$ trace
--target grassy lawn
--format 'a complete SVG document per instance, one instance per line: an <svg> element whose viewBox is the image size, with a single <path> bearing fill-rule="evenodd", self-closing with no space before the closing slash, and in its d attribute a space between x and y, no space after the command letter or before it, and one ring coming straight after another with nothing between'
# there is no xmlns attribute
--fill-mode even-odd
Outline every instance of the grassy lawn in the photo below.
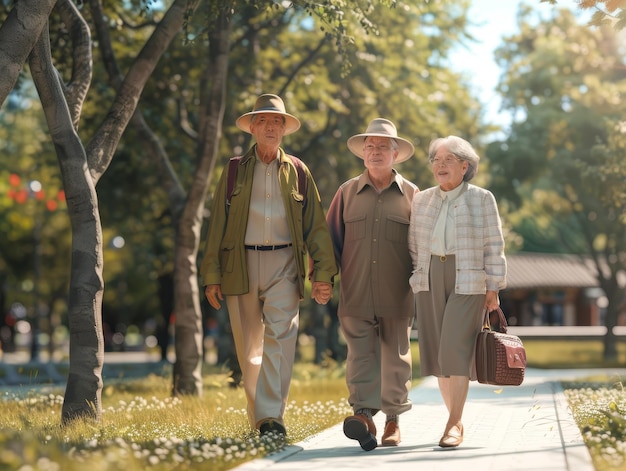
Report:
<svg viewBox="0 0 626 471"><path fill-rule="evenodd" d="M531 341L524 341L527 355L528 366L535 368L565 369L572 368L597 368L626 367L626 343L622 342L618 343L618 359L613 362L605 362L603 359L603 345L601 341L544 340L533 340Z"/></svg>
<svg viewBox="0 0 626 471"><path fill-rule="evenodd" d="M204 394L202 398L170 398L170 375L107 382L103 391L103 417L102 422L78 421L66 427L59 426L63 388L32 391L20 397L4 390L0 407L0 470L126 470L225 470L281 448L285 443L273 437L259 437L248 429L243 389L229 387L227 371L207 367L204 373ZM528 366L538 368L598 368L598 374L578 383L564 384L568 400L590 450L597 470L624 468L624 443L626 395L620 383L611 383L601 368L626 365L626 345L620 345L619 362L610 365L602 362L602 342L554 341L526 341ZM312 351L303 348L301 362L296 366L286 417L289 443L295 443L340 422L352 410L348 407L343 365L332 362L319 367L311 363ZM416 384L419 380L419 354L415 343L413 349Z"/></svg>

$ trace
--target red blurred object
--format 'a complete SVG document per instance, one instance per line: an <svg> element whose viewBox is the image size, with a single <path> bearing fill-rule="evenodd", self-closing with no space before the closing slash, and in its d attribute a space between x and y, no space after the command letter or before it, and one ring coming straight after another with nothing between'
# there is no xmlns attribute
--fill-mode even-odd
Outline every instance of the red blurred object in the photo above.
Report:
<svg viewBox="0 0 626 471"><path fill-rule="evenodd" d="M45 198L45 194L43 190L39 190L34 193L35 194L35 198L40 201L44 199Z"/></svg>
<svg viewBox="0 0 626 471"><path fill-rule="evenodd" d="M60 201L66 201L65 194L64 190L59 190L57 194L57 199Z"/></svg>
<svg viewBox="0 0 626 471"><path fill-rule="evenodd" d="M28 192L23 189L16 192L14 200L20 204L24 204L27 201L28 197Z"/></svg>
<svg viewBox="0 0 626 471"><path fill-rule="evenodd" d="M48 200L46 203L46 208L47 206L48 211L52 212L56 210L58 207L58 205L56 201L52 200Z"/></svg>
<svg viewBox="0 0 626 471"><path fill-rule="evenodd" d="M9 177L9 182L11 186L16 187L20 185L21 181L19 175L12 173Z"/></svg>

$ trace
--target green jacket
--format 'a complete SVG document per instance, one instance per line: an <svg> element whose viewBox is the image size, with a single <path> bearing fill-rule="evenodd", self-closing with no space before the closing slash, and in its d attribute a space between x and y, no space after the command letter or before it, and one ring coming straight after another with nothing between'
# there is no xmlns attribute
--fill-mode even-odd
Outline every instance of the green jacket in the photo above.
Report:
<svg viewBox="0 0 626 471"><path fill-rule="evenodd" d="M254 172L255 152L253 147L241 159L238 168L229 208L226 203L226 196L229 165L225 166L213 199L205 249L200 269L203 285L220 284L223 295L238 295L248 293L249 283L244 244ZM290 159L280 147L280 156L279 181L283 200L286 210L296 264L298 269L300 298L304 299L304 283L307 272L305 262L307 251L314 265L309 269L312 281L331 282L338 271L335 261L333 247L317 187L308 168L304 168L308 182L306 197L299 193L297 171Z"/></svg>

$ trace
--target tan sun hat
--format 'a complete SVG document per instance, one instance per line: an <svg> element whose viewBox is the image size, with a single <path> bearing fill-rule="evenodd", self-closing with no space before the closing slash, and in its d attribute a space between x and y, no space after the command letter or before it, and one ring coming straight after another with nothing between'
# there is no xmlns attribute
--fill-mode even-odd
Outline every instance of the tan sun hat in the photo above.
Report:
<svg viewBox="0 0 626 471"><path fill-rule="evenodd" d="M386 137L396 140L398 144L398 155L394 163L404 162L409 159L414 153L414 147L411 142L398 136L395 125L389 120L382 118L376 118L370 122L365 133L354 135L348 139L347 144L350 151L360 158L363 158L363 150L364 142L367 137Z"/></svg>
<svg viewBox="0 0 626 471"><path fill-rule="evenodd" d="M284 135L290 134L296 131L300 128L300 121L293 115L286 113L283 101L279 96L272 94L263 94L258 97L254 106L253 111L244 114L235 121L238 128L250 134L250 124L252 116L257 114L266 113L281 114L285 119L285 130Z"/></svg>

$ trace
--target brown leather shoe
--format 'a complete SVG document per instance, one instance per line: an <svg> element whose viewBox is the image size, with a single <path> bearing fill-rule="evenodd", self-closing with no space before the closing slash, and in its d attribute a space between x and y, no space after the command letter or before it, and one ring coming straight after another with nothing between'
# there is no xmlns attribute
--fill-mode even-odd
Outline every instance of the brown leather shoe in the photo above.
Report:
<svg viewBox="0 0 626 471"><path fill-rule="evenodd" d="M363 414L358 414L347 417L344 421L343 427L344 433L347 437L358 441L362 449L366 451L370 451L377 447L376 432L376 428L374 422L370 418Z"/></svg>
<svg viewBox="0 0 626 471"><path fill-rule="evenodd" d="M401 439L399 426L395 420L386 421L384 433L382 437L381 442L382 446L396 446L400 443Z"/></svg>
<svg viewBox="0 0 626 471"><path fill-rule="evenodd" d="M452 426L447 432L446 431L440 440L439 446L443 448L447 448L458 447L463 441L463 434L464 432L462 424Z"/></svg>

